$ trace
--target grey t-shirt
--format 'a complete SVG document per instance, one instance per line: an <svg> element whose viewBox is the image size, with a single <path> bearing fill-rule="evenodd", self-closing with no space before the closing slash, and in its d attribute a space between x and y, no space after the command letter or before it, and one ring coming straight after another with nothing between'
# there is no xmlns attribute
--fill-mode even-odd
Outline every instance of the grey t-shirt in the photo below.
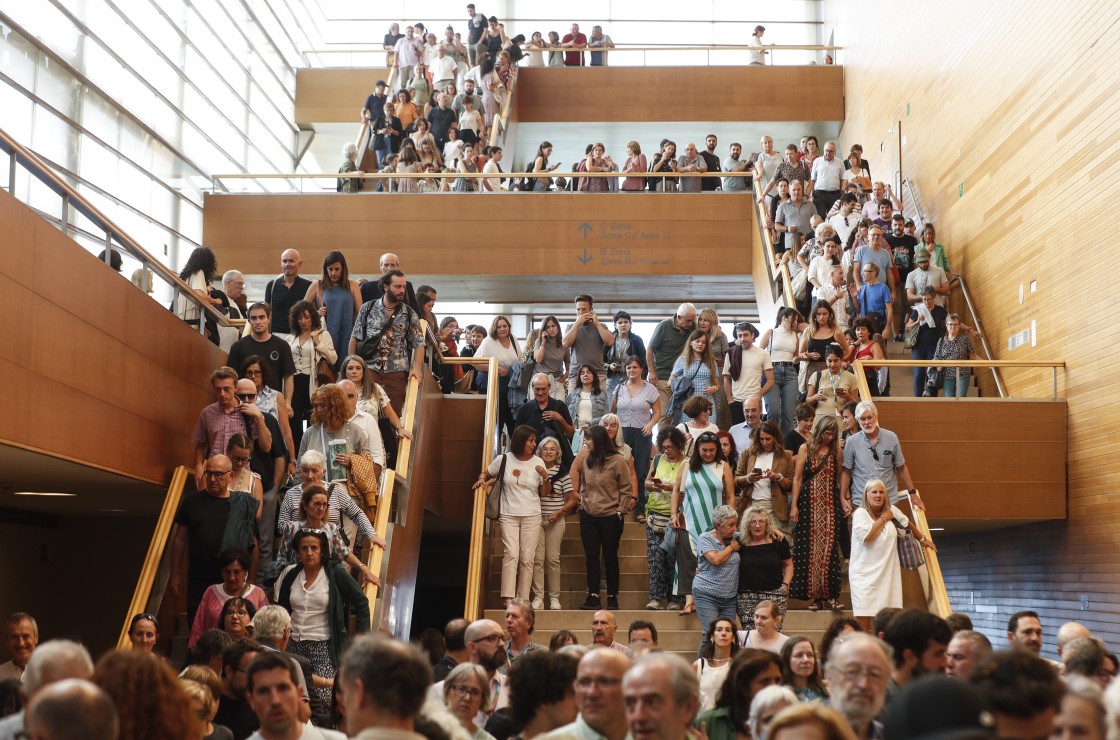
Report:
<svg viewBox="0 0 1120 740"><path fill-rule="evenodd" d="M804 234L808 238L812 237L811 220L812 215L818 215L812 201L804 198L800 206L795 205L791 200L781 204L777 210L775 222L785 225L797 224L799 234ZM798 234L786 232L784 242L786 249L800 250L800 241Z"/></svg>
<svg viewBox="0 0 1120 740"><path fill-rule="evenodd" d="M722 187L724 191L745 191L746 187L747 177L736 176L734 177L722 177ZM729 172L741 166L743 162L729 156L722 162L722 168L725 172Z"/></svg>
<svg viewBox="0 0 1120 740"><path fill-rule="evenodd" d="M587 324L579 327L575 340L571 347L572 375L576 375L578 366L586 364L593 368L597 374L602 372L604 367L604 360L603 360L605 344L596 326L592 324ZM570 324L567 329L569 332L574 324Z"/></svg>

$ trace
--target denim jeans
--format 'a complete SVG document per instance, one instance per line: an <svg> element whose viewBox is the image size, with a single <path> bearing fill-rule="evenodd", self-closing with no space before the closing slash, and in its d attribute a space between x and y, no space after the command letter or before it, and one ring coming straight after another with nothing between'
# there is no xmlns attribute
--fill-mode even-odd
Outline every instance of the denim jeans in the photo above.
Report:
<svg viewBox="0 0 1120 740"><path fill-rule="evenodd" d="M797 404L798 388L798 367L795 363L791 365L774 365L774 385L765 397L766 405L767 419L775 421L780 424L783 437L793 430L795 423L795 409Z"/></svg>
<svg viewBox="0 0 1120 740"><path fill-rule="evenodd" d="M712 622L718 618L725 618L735 624L737 620L736 605L737 595L723 596L707 593L700 589L693 589L693 595L697 615L701 624L702 636L697 655L698 659L705 649L707 641L707 633Z"/></svg>
<svg viewBox="0 0 1120 740"><path fill-rule="evenodd" d="M652 436L644 436L641 428L633 427L622 427L624 441L631 447L638 485L636 512L644 515L647 501L647 495L645 489L645 482L651 460L652 442Z"/></svg>
<svg viewBox="0 0 1120 740"><path fill-rule="evenodd" d="M944 394L946 398L961 397L967 396L968 391L971 381L971 374L963 375L958 379L956 373L947 367L943 383Z"/></svg>

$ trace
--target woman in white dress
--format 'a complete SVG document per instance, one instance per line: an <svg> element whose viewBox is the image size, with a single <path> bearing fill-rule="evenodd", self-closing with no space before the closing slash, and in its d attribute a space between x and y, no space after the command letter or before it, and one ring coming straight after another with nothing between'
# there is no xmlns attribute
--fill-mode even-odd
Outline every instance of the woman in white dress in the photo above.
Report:
<svg viewBox="0 0 1120 740"><path fill-rule="evenodd" d="M909 528L922 545L936 550L932 542L920 536L913 524L898 508L890 504L884 483L876 478L865 484L863 501L853 514L852 529L852 549L849 567L849 576L853 605L853 613L866 631L870 631L872 619L879 610L887 607L902 608L903 603L900 565L897 552L898 529Z"/></svg>

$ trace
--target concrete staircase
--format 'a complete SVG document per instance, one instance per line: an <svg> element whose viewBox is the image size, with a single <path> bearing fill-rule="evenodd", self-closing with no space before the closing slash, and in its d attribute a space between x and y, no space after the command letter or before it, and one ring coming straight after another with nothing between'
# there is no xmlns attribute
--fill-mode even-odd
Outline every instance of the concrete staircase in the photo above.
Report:
<svg viewBox="0 0 1120 740"><path fill-rule="evenodd" d="M675 610L647 610L649 577L646 553L645 525L633 521L632 517L626 521L619 550L620 570L619 610L614 610L618 625L617 641L625 642L628 625L635 620L648 620L657 627L660 647L692 657L701 639L701 625L696 615L679 616ZM551 635L560 628L572 631L581 644L590 644L592 612L578 609L586 598L586 575L578 516L568 518L561 552L562 592L559 596L562 610L537 610L534 640L546 645ZM808 603L794 600L790 604L782 632L788 635L804 635L817 644L832 618L840 614L848 615L852 612L808 611ZM495 525L487 544L490 554L487 583L488 590L484 600L486 617L505 624L500 596L500 582L502 547L499 526ZM850 596L845 578L841 595L842 604L850 608ZM603 591L601 597L605 608L607 594Z"/></svg>

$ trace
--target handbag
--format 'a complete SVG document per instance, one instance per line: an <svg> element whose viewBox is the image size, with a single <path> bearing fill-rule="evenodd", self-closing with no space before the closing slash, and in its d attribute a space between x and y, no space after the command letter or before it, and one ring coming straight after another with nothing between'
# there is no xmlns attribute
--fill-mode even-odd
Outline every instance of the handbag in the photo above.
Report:
<svg viewBox="0 0 1120 740"><path fill-rule="evenodd" d="M317 386L321 386L332 383L336 383L337 375L332 365L327 361L325 357L320 356L316 364L315 373Z"/></svg>
<svg viewBox="0 0 1120 740"><path fill-rule="evenodd" d="M650 530L657 534L665 533L669 526L669 516L650 512L646 513L646 523Z"/></svg>
<svg viewBox="0 0 1120 740"><path fill-rule="evenodd" d="M911 531L907 528L902 528L895 522L898 533L897 549L901 568L908 570L917 570L926 563L922 546L914 537Z"/></svg>
<svg viewBox="0 0 1120 740"><path fill-rule="evenodd" d="M808 280L807 270L802 269L791 276L791 289L795 298L803 301L807 294Z"/></svg>
<svg viewBox="0 0 1120 740"><path fill-rule="evenodd" d="M496 478L489 491L486 500L485 515L487 519L496 520L500 517L501 501L501 493L504 480L504 473L508 459L507 455L503 454Z"/></svg>
<svg viewBox="0 0 1120 740"><path fill-rule="evenodd" d="M906 330L904 336L904 346L908 349L913 349L916 344L922 323L920 320L911 328Z"/></svg>
<svg viewBox="0 0 1120 740"><path fill-rule="evenodd" d="M523 356L520 362L520 375L516 386L522 390L528 390L530 386L532 377L536 372L536 362L530 347Z"/></svg>
<svg viewBox="0 0 1120 740"><path fill-rule="evenodd" d="M366 510L367 515L376 509L379 492L380 469L368 453L356 453L351 455L351 466L346 481L347 492Z"/></svg>
<svg viewBox="0 0 1120 740"><path fill-rule="evenodd" d="M463 377L455 381L452 389L454 393L466 394L472 392L477 370L474 367L464 370Z"/></svg>

